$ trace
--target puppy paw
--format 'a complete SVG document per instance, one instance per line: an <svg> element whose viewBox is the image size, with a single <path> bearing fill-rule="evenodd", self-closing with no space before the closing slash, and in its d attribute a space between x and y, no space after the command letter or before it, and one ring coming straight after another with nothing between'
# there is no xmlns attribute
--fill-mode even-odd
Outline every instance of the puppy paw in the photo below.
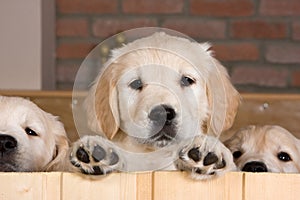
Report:
<svg viewBox="0 0 300 200"><path fill-rule="evenodd" d="M82 173L92 175L104 175L117 170L121 167L123 162L115 148L113 144L106 139L102 137L98 136L85 136L73 144L72 150L70 154L70 161L72 165Z"/></svg>
<svg viewBox="0 0 300 200"><path fill-rule="evenodd" d="M177 169L191 173L191 177L197 180L204 180L213 178L221 175L228 171L235 171L236 169L231 152L217 139L210 136L203 135L195 137L193 143L188 146L184 147L179 153L178 158L174 163Z"/></svg>

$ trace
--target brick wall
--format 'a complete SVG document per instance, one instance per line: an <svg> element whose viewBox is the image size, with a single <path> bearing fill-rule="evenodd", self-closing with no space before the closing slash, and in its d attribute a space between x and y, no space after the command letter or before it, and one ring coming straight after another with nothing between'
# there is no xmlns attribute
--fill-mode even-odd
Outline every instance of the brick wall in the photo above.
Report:
<svg viewBox="0 0 300 200"><path fill-rule="evenodd" d="M159 26L174 29L186 34L199 41L210 41L214 46L215 55L227 68L231 76L232 81L241 92L297 92L300 87L300 0L56 0L57 24L56 28L57 42L57 66L56 73L58 89L71 89L75 75L83 59L93 47L104 39L118 32L136 27L151 26Z"/></svg>

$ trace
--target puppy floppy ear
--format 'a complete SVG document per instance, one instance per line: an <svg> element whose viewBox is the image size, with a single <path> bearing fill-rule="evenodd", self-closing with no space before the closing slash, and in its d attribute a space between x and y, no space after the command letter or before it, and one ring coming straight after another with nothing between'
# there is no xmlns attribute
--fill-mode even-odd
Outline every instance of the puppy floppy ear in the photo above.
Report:
<svg viewBox="0 0 300 200"><path fill-rule="evenodd" d="M46 113L50 119L48 127L54 136L55 142L55 149L53 153L53 160L45 167L45 171L63 171L67 170L67 162L68 158L67 157L67 153L69 149L69 142L63 125L59 120L58 122L57 117L56 117L48 113Z"/></svg>
<svg viewBox="0 0 300 200"><path fill-rule="evenodd" d="M113 73L114 65L112 64L106 68L99 76L96 83L91 89L85 101L85 105L86 107L88 124L89 128L97 133L105 134L107 138L112 139L118 131L119 127L119 116L117 96L117 91L116 87L117 79L113 78Z"/></svg>
<svg viewBox="0 0 300 200"><path fill-rule="evenodd" d="M229 129L232 125L234 121L240 101L240 95L231 83L227 72L224 66L221 65L216 59L212 58L212 61L215 68L211 73L209 79L208 77L207 90L207 94L210 108L210 112L207 124L208 133L212 133L214 135L219 135L224 131Z"/></svg>

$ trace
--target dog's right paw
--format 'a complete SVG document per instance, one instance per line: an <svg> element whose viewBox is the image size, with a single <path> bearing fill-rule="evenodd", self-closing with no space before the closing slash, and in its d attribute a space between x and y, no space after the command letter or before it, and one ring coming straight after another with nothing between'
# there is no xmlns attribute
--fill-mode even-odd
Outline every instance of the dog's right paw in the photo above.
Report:
<svg viewBox="0 0 300 200"><path fill-rule="evenodd" d="M174 162L175 166L180 170L189 172L191 175L191 177L197 180L205 180L220 176L226 172L231 171L235 171L236 169L231 152L216 138L211 136L204 135L200 135L196 137L192 143L180 150L179 154L179 158Z"/></svg>
<svg viewBox="0 0 300 200"><path fill-rule="evenodd" d="M114 171L118 171L122 166L123 162L121 158L115 148L113 144L103 137L97 136L85 136L74 143L70 155L70 161L72 165L82 173L92 175L104 175Z"/></svg>

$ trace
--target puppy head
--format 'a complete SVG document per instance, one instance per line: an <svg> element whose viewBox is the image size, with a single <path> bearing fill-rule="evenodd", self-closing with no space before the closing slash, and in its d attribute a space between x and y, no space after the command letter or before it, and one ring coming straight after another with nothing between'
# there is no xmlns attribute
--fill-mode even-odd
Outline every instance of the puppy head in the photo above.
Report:
<svg viewBox="0 0 300 200"><path fill-rule="evenodd" d="M47 169L58 169L59 161L61 161L68 148L68 144L65 132L62 124L52 115L43 111L30 101L19 97L10 97L0 96L0 108L1 112L0 119L0 149L1 153L0 162L0 171L43 171Z"/></svg>
<svg viewBox="0 0 300 200"><path fill-rule="evenodd" d="M202 132L207 133L207 129L216 131L220 127L212 127L222 122L222 130L230 127L236 112L239 97L236 91L230 83L225 69L211 56L208 44L199 44L185 39L167 35L163 33L156 33L151 36L137 40L119 49L114 50L112 58L98 77L86 100L89 127L96 132L103 132L108 138L112 139L120 128L126 133L135 138L140 142L160 147L168 144L173 140L191 137ZM227 115L225 122L221 119ZM212 103L217 100L220 104ZM223 83L219 85L220 79Z"/></svg>
<svg viewBox="0 0 300 200"><path fill-rule="evenodd" d="M268 125L264 126L249 126L240 130L231 138L224 143L232 151L235 162L238 168L243 171L258 172L299 172L300 168L299 164L300 162L300 143L298 139L285 129L279 126L273 126Z"/></svg>

